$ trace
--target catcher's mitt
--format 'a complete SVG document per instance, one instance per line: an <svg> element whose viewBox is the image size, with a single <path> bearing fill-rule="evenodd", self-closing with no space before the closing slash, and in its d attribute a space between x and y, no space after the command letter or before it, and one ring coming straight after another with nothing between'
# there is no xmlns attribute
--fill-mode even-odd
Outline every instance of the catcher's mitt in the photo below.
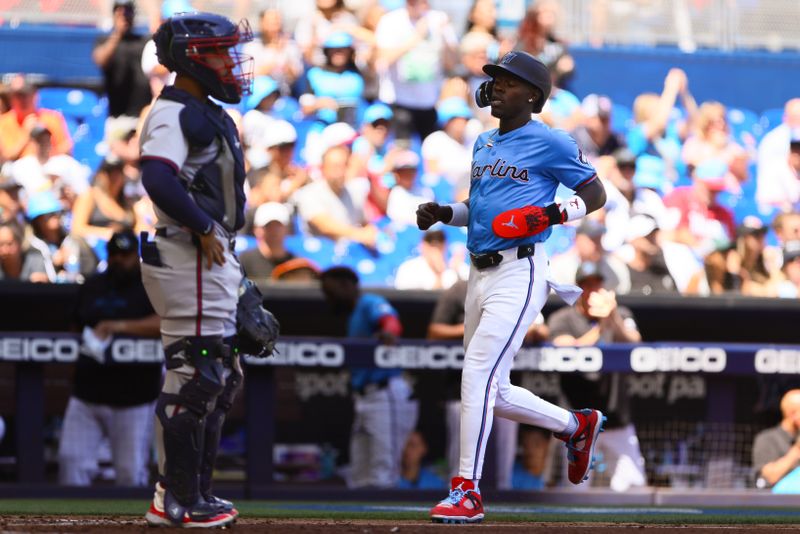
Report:
<svg viewBox="0 0 800 534"><path fill-rule="evenodd" d="M267 357L273 354L274 347L280 331L280 324L273 314L262 306L263 296L255 284L244 276L239 287L239 296L236 313L238 345L240 353L261 357Z"/></svg>

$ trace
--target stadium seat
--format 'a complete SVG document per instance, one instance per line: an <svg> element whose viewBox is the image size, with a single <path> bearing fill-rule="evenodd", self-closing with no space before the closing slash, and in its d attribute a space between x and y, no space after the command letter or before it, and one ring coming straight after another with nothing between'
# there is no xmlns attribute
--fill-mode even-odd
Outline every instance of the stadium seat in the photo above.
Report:
<svg viewBox="0 0 800 534"><path fill-rule="evenodd" d="M770 108L761 113L760 122L762 129L764 135L782 123L783 115L783 108Z"/></svg>
<svg viewBox="0 0 800 534"><path fill-rule="evenodd" d="M623 104L613 103L612 105L611 120L611 129L616 132L623 133L627 131L633 124L633 114L631 109Z"/></svg>
<svg viewBox="0 0 800 534"><path fill-rule="evenodd" d="M759 115L755 112L751 110L743 108L728 108L727 113L727 120L731 129L731 133L737 142L743 145L748 145L746 134L750 134L757 141L762 137L763 131Z"/></svg>
<svg viewBox="0 0 800 534"><path fill-rule="evenodd" d="M312 261L321 269L325 269L335 264L336 260L335 248L335 243L330 239L322 237L307 236L302 234L297 234L286 237L285 242L286 249L297 256L306 258Z"/></svg>
<svg viewBox="0 0 800 534"><path fill-rule="evenodd" d="M96 107L100 104L97 94L92 91L84 89L60 87L45 87L38 90L39 106L44 108L57 110L66 116L76 118L86 118L93 115L96 111Z"/></svg>

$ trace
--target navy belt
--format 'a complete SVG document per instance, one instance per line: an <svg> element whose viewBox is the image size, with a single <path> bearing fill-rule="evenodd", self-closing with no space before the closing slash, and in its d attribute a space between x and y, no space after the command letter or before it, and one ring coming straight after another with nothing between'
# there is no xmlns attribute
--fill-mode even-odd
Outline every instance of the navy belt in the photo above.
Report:
<svg viewBox="0 0 800 534"><path fill-rule="evenodd" d="M479 270L481 270L499 265L503 260L503 255L499 250L482 254L470 254L471 263ZM516 253L517 260L520 259L532 256L535 252L535 244L531 244L529 245L522 245L517 248Z"/></svg>

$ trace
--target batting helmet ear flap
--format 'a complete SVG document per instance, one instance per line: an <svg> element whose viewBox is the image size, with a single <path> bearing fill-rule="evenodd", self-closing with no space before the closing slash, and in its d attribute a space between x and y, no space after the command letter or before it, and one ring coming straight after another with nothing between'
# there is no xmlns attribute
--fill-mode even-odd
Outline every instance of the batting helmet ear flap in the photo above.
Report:
<svg viewBox="0 0 800 534"><path fill-rule="evenodd" d="M493 87L493 79L484 82L479 86L475 93L475 100L478 107L483 108L488 106L491 104L491 100Z"/></svg>

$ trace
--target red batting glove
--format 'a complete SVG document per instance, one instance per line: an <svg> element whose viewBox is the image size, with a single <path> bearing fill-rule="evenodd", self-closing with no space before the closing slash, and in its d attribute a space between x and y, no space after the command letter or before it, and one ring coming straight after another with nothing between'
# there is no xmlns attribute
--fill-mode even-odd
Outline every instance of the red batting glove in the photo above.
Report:
<svg viewBox="0 0 800 534"><path fill-rule="evenodd" d="M492 223L493 232L499 237L507 239L515 239L532 236L540 233L555 224L562 224L565 220L565 215L561 213L558 204L553 203L546 207L530 206L508 210L496 216Z"/></svg>

